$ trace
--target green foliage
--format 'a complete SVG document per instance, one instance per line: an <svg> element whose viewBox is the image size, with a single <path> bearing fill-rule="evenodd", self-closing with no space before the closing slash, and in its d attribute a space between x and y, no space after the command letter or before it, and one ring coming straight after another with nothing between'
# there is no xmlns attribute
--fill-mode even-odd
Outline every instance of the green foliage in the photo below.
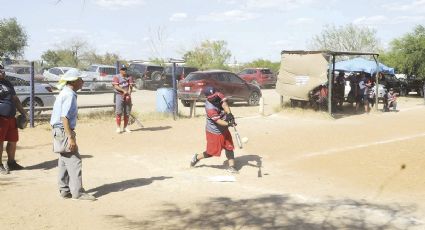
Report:
<svg viewBox="0 0 425 230"><path fill-rule="evenodd" d="M11 56L16 58L23 56L24 49L27 45L27 35L23 28L17 22L16 18L12 18L10 19L4 19L0 20L0 56Z"/></svg>
<svg viewBox="0 0 425 230"><path fill-rule="evenodd" d="M83 69L94 63L98 64L113 65L120 59L119 55L112 53L107 53L103 55L98 54L93 50L88 49L88 45L85 41L77 39L73 39L61 48L53 50L48 50L43 53L41 57L45 63L45 68L49 68L57 66L65 66L74 67L78 68Z"/></svg>
<svg viewBox="0 0 425 230"><path fill-rule="evenodd" d="M45 63L44 67L49 68L57 66L61 66L78 67L78 62L74 55L74 54L71 50L65 49L60 49L58 50L49 50L43 53L41 57Z"/></svg>
<svg viewBox="0 0 425 230"><path fill-rule="evenodd" d="M185 53L184 56L187 65L196 67L201 70L212 69L228 69L225 63L228 61L231 56L231 52L226 48L227 44L226 42L221 40L219 41L212 41L206 40L192 50Z"/></svg>
<svg viewBox="0 0 425 230"><path fill-rule="evenodd" d="M165 60L161 58L152 58L148 60L150 61L149 62L156 64L160 66L165 66L166 64Z"/></svg>
<svg viewBox="0 0 425 230"><path fill-rule="evenodd" d="M373 30L366 27L361 27L351 24L347 24L349 25L337 27L328 25L324 28L320 35L315 35L311 42L311 49L318 50L345 51L372 52L378 52L380 49L380 45L378 40L376 37L376 30Z"/></svg>
<svg viewBox="0 0 425 230"><path fill-rule="evenodd" d="M397 69L397 72L402 73L409 75L415 75L422 78L425 78L425 27L421 25L416 27L412 33L408 33L399 39L395 39L391 42L391 46L390 51L381 56L382 62Z"/></svg>
<svg viewBox="0 0 425 230"><path fill-rule="evenodd" d="M87 66L88 65L95 63L98 64L111 65L115 65L118 60L119 62L120 58L118 54L110 53L108 52L103 55L98 54L93 51L88 51L90 52L83 53L83 59Z"/></svg>
<svg viewBox="0 0 425 230"><path fill-rule="evenodd" d="M279 70L280 66L280 62L273 62L269 60L261 59L257 59L249 63L247 63L242 67L247 68L251 67L260 68L269 68L273 73L277 73Z"/></svg>

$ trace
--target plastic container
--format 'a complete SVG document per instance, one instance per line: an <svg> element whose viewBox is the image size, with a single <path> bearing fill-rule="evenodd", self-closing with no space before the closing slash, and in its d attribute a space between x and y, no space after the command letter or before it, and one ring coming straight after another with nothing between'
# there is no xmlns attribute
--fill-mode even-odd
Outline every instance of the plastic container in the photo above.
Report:
<svg viewBox="0 0 425 230"><path fill-rule="evenodd" d="M158 88L157 91L157 96L156 100L157 110L158 112L162 112L173 113L174 109L174 105L173 100L174 96L174 92L173 88Z"/></svg>

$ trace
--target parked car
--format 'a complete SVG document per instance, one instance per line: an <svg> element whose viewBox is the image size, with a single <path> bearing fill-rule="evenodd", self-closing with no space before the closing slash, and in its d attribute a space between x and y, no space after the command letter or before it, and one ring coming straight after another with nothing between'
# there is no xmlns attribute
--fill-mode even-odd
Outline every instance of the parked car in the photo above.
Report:
<svg viewBox="0 0 425 230"><path fill-rule="evenodd" d="M276 75L272 73L270 69L266 68L247 68L245 69L244 69L240 72L238 74L241 78L248 82L258 86L262 88L273 87L275 87L277 79Z"/></svg>
<svg viewBox="0 0 425 230"><path fill-rule="evenodd" d="M185 79L179 82L177 92L179 98L184 106L188 107L191 100L201 101L205 101L205 97L201 93L206 86L211 86L223 93L228 98L228 102L232 103L240 101L245 101L251 106L258 105L262 95L259 87L250 83L248 83L235 74L225 70L210 70L206 71L199 71L190 73Z"/></svg>
<svg viewBox="0 0 425 230"><path fill-rule="evenodd" d="M164 70L165 69L161 66L151 64L134 62L136 63L130 63L130 64L127 71L128 75L132 76L134 81L135 81L135 87L138 89L146 89L150 88L155 89L161 87L162 87L165 82L165 75L162 74Z"/></svg>
<svg viewBox="0 0 425 230"><path fill-rule="evenodd" d="M412 76L408 76L406 79L406 92L407 94L411 92L416 92L419 96L423 97L424 95L424 91L423 87L424 83L424 79L422 77L422 79L413 75Z"/></svg>
<svg viewBox="0 0 425 230"><path fill-rule="evenodd" d="M43 76L45 81L59 81L61 75L65 74L71 67L54 67L44 71Z"/></svg>
<svg viewBox="0 0 425 230"><path fill-rule="evenodd" d="M17 74L8 72L6 72L6 79L9 80L13 84L18 97L22 103L23 107L28 107L30 104L30 82ZM56 97L52 94L48 95L38 95L44 93L52 93L52 88L49 84L43 83L35 83L34 86L35 97L34 98L34 106L37 107L49 106L53 106ZM21 93L26 95L18 95Z"/></svg>
<svg viewBox="0 0 425 230"><path fill-rule="evenodd" d="M14 73L25 78L30 79L31 70L31 66L30 65L22 64L12 64L4 67L5 71L10 73ZM34 80L39 82L44 80L44 78L41 74L35 73L34 74Z"/></svg>
<svg viewBox="0 0 425 230"><path fill-rule="evenodd" d="M404 96L407 95L407 83L395 77L397 76L390 74L383 74L383 76L380 80L379 78L379 83L385 86L386 90L387 89L393 88L396 93L399 93L400 96Z"/></svg>
<svg viewBox="0 0 425 230"><path fill-rule="evenodd" d="M82 77L85 82L84 83L82 91L83 90L87 90L108 89L112 89L112 84L111 84L113 77L117 74L117 70L115 66L96 64L92 64L88 69L87 71L83 71L82 73Z"/></svg>
<svg viewBox="0 0 425 230"><path fill-rule="evenodd" d="M194 67L180 66L176 66L175 73L177 82L178 81L180 81L186 78L188 74L189 74L192 72L198 71L198 69ZM165 80L165 84L172 86L172 66L168 66L166 67L165 67L163 72L162 75L163 75Z"/></svg>

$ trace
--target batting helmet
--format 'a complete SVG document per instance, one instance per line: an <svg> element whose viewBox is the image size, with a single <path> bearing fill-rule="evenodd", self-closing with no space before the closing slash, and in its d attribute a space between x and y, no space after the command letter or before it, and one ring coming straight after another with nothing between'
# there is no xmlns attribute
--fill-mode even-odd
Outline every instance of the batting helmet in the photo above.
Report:
<svg viewBox="0 0 425 230"><path fill-rule="evenodd" d="M214 87L208 86L204 88L203 92L206 97L208 97L214 94L215 92L216 94L216 89Z"/></svg>

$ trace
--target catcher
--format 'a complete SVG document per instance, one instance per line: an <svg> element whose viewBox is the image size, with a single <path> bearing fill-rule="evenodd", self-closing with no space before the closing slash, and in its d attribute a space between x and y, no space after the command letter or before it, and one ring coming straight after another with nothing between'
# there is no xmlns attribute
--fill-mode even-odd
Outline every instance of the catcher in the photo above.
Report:
<svg viewBox="0 0 425 230"><path fill-rule="evenodd" d="M206 114L206 138L207 142L206 151L200 154L194 154L189 166L193 167L202 159L214 156L219 157L224 148L228 161L228 171L232 173L238 173L238 171L235 167L234 154L234 147L231 134L228 128L236 125L234 117L230 111L229 107L223 94L217 91L212 87L206 87L203 92L206 98L205 106Z"/></svg>

